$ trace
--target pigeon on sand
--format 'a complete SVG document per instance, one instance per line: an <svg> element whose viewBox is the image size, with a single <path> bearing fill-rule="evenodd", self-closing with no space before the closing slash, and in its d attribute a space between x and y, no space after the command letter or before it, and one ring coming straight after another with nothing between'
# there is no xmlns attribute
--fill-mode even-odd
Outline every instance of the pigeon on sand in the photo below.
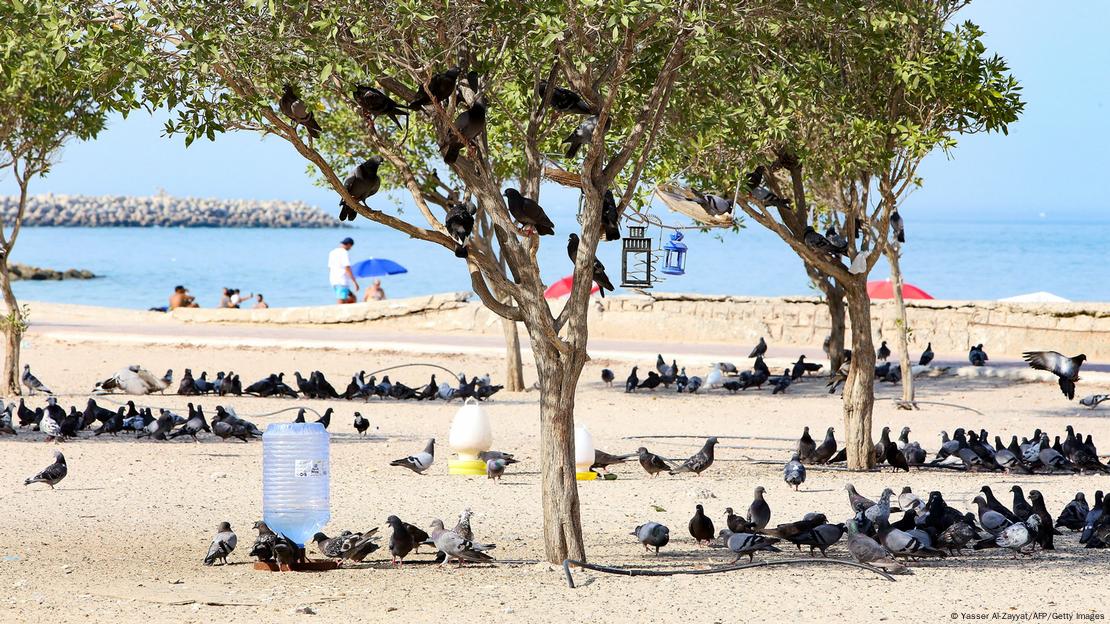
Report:
<svg viewBox="0 0 1110 624"><path fill-rule="evenodd" d="M688 459L681 465L670 472L673 475L687 472L691 472L697 475L710 467L714 460L714 448L718 441L717 437L711 436L706 441L700 451Z"/></svg>
<svg viewBox="0 0 1110 624"><path fill-rule="evenodd" d="M423 474L434 463L434 449L435 439L431 438L427 443L423 451L407 457L395 460L390 463L391 466L399 466L407 468L419 474Z"/></svg>
<svg viewBox="0 0 1110 624"><path fill-rule="evenodd" d="M218 524L217 533L212 540L210 547L204 560L204 565L211 566L218 560L227 566L227 557L235 548L237 544L237 536L233 531L229 523L225 521Z"/></svg>
<svg viewBox="0 0 1110 624"><path fill-rule="evenodd" d="M46 483L53 490L54 486L67 476L68 472L66 461L63 455L60 451L55 451L55 461L33 477L26 479L24 485L29 485L33 483Z"/></svg>

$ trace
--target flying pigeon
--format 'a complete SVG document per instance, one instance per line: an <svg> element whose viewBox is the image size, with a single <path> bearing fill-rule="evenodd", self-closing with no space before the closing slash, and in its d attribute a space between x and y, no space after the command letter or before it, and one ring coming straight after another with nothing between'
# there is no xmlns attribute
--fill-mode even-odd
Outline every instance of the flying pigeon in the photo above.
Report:
<svg viewBox="0 0 1110 624"><path fill-rule="evenodd" d="M554 225L548 217L541 206L535 201L522 195L517 189L507 188L503 193L507 199L507 205L511 216L527 230L533 231L539 235L551 235L555 233Z"/></svg>
<svg viewBox="0 0 1110 624"><path fill-rule="evenodd" d="M410 456L392 461L389 465L405 467L419 474L423 474L432 464L434 460L434 449L435 439L431 438L427 443L423 451Z"/></svg>
<svg viewBox="0 0 1110 624"><path fill-rule="evenodd" d="M1033 369L1049 371L1059 378L1059 386L1064 395L1070 400L1075 398L1075 384L1079 379L1079 371L1086 358L1085 353L1070 358L1054 351L1036 351L1022 353L1023 358Z"/></svg>
<svg viewBox="0 0 1110 624"><path fill-rule="evenodd" d="M714 460L714 448L718 441L717 437L711 436L706 441L700 451L689 458L680 466L669 472L672 475L688 472L698 475L711 466Z"/></svg>
<svg viewBox="0 0 1110 624"><path fill-rule="evenodd" d="M283 95L279 103L280 110L293 122L306 127L311 138L319 138L322 129L315 118L313 113L309 111L307 107L291 85L285 84L283 90Z"/></svg>
<svg viewBox="0 0 1110 624"><path fill-rule="evenodd" d="M225 566L227 563L227 557L235 548L237 544L237 536L232 530L230 524L225 521L218 525L217 532L212 541L210 547L204 560L204 565L211 566L219 559Z"/></svg>
<svg viewBox="0 0 1110 624"><path fill-rule="evenodd" d="M67 476L68 470L65 458L60 451L55 451L55 461L33 477L26 479L24 485L29 485L33 483L46 483L51 489L63 479Z"/></svg>

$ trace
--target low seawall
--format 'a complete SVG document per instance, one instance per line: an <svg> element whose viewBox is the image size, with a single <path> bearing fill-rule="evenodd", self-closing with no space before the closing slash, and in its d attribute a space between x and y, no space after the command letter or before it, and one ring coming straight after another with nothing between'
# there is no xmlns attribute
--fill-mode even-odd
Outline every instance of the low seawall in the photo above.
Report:
<svg viewBox="0 0 1110 624"><path fill-rule="evenodd" d="M771 298L657 293L651 296L622 296L597 300L590 308L590 336L610 340L688 342L736 345L738 349L749 348L763 335L771 344L820 347L829 332L830 324L825 305L817 297L789 297ZM1009 303L990 301L931 301L907 301L911 349L918 353L930 341L936 353L964 354L970 344L983 343L992 356L1018 358L1025 349L1053 349L1070 355L1083 352L1092 360L1110 361L1110 303ZM302 324L362 323L385 330L459 332L497 334L501 331L498 319L467 292L350 305L254 310L185 309L173 311L172 317L187 322ZM872 322L878 337L893 342L897 334L893 301L876 301L872 308Z"/></svg>

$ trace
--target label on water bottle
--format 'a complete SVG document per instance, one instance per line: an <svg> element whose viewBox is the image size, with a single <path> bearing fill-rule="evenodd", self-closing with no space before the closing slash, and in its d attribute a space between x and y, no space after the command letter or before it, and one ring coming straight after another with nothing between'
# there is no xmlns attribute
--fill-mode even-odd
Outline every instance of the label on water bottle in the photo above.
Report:
<svg viewBox="0 0 1110 624"><path fill-rule="evenodd" d="M327 465L326 460L295 460L295 477L300 478L316 478L326 476L327 472Z"/></svg>

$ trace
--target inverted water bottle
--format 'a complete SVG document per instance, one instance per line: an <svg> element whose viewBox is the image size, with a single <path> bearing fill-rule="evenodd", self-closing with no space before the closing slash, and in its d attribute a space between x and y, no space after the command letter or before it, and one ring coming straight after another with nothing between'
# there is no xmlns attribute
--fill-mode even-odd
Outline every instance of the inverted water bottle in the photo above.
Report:
<svg viewBox="0 0 1110 624"><path fill-rule="evenodd" d="M263 435L263 520L273 531L283 534L301 546L330 521L330 498L329 435L320 423L282 423L269 425Z"/></svg>

